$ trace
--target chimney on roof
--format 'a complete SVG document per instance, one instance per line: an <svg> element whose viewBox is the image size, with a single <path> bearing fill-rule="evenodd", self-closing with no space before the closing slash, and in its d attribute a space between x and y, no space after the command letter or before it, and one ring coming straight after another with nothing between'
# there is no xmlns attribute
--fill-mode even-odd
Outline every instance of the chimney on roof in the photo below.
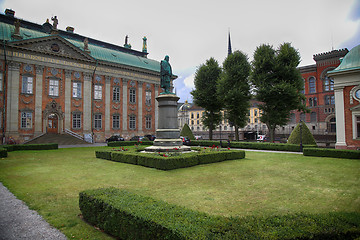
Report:
<svg viewBox="0 0 360 240"><path fill-rule="evenodd" d="M66 30L67 32L74 33L74 27L68 26L67 25Z"/></svg>
<svg viewBox="0 0 360 240"><path fill-rule="evenodd" d="M7 9L6 8L5 13L6 16L15 17L15 11L11 9Z"/></svg>

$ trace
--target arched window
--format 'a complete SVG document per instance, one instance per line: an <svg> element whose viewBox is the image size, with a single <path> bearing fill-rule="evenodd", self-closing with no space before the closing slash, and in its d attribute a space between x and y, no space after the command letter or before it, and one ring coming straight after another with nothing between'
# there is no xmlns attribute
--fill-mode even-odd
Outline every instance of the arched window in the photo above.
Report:
<svg viewBox="0 0 360 240"><path fill-rule="evenodd" d="M324 80L324 90L327 91L333 91L334 89L334 80L331 78L327 76L326 76Z"/></svg>
<svg viewBox="0 0 360 240"><path fill-rule="evenodd" d="M309 106L312 107L313 105L313 99L311 98L309 98Z"/></svg>
<svg viewBox="0 0 360 240"><path fill-rule="evenodd" d="M329 120L328 131L334 133L336 132L336 120L334 116L333 118L332 118Z"/></svg>
<svg viewBox="0 0 360 240"><path fill-rule="evenodd" d="M314 93L316 92L316 88L315 77L310 77L309 80L309 93Z"/></svg>

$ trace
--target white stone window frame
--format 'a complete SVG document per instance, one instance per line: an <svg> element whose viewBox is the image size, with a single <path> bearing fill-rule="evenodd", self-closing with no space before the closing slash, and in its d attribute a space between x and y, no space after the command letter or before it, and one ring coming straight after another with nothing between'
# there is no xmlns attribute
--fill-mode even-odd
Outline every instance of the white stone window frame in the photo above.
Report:
<svg viewBox="0 0 360 240"><path fill-rule="evenodd" d="M82 127L81 121L82 119L82 113L80 112L73 112L72 115L72 129L77 130L81 129ZM74 115L79 115L75 117L77 118L75 118Z"/></svg>
<svg viewBox="0 0 360 240"><path fill-rule="evenodd" d="M147 115L145 118L145 128L147 129L151 129L152 121L152 116L151 115Z"/></svg>
<svg viewBox="0 0 360 240"><path fill-rule="evenodd" d="M26 74L22 75L22 76L21 93L24 94L33 94L34 78L34 76L29 74ZM26 79L26 83L25 85L25 81ZM29 81L30 80L32 81Z"/></svg>
<svg viewBox="0 0 360 240"><path fill-rule="evenodd" d="M133 115L133 114L129 116L129 129L131 130L135 130L136 128L136 115Z"/></svg>
<svg viewBox="0 0 360 240"><path fill-rule="evenodd" d="M121 92L121 87L119 86L113 86L112 97L113 102L120 102Z"/></svg>
<svg viewBox="0 0 360 240"><path fill-rule="evenodd" d="M145 103L147 106L151 106L152 98L152 92L148 90L146 90L145 93Z"/></svg>
<svg viewBox="0 0 360 240"><path fill-rule="evenodd" d="M59 95L60 82L59 79L50 78L48 81L49 81L49 96L56 97L60 96Z"/></svg>
<svg viewBox="0 0 360 240"><path fill-rule="evenodd" d="M360 117L360 108L358 105L356 109L356 107L351 109L352 111L352 123L353 135L353 139L356 140L360 140L360 135L358 138L357 133L357 117Z"/></svg>
<svg viewBox="0 0 360 240"><path fill-rule="evenodd" d="M116 130L120 129L120 127L121 119L120 114L115 114L113 115L112 116L112 129L116 129ZM115 124L117 121L118 126L115 126ZM116 117L119 119L114 119L114 117Z"/></svg>
<svg viewBox="0 0 360 240"><path fill-rule="evenodd" d="M73 81L72 84L72 98L81 99L82 95L82 83L79 81Z"/></svg>
<svg viewBox="0 0 360 240"><path fill-rule="evenodd" d="M33 111L29 110L22 110L20 114L20 128L28 130L33 128L32 124L33 122ZM25 126L24 124L25 122Z"/></svg>
<svg viewBox="0 0 360 240"><path fill-rule="evenodd" d="M95 84L94 87L94 99L97 100L102 100L102 85L100 84Z"/></svg>
<svg viewBox="0 0 360 240"><path fill-rule="evenodd" d="M129 103L131 104L135 104L136 102L136 88L132 87L129 89Z"/></svg>
<svg viewBox="0 0 360 240"><path fill-rule="evenodd" d="M93 123L94 129L98 130L102 129L102 114L100 113L95 113L93 116L93 121L94 121Z"/></svg>

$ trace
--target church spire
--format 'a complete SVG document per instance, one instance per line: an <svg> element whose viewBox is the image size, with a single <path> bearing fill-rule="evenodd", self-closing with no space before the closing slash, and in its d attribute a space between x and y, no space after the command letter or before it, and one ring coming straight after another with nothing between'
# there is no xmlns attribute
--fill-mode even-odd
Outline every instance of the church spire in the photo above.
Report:
<svg viewBox="0 0 360 240"><path fill-rule="evenodd" d="M230 31L229 29L228 38L228 55L232 54L231 42L230 35Z"/></svg>

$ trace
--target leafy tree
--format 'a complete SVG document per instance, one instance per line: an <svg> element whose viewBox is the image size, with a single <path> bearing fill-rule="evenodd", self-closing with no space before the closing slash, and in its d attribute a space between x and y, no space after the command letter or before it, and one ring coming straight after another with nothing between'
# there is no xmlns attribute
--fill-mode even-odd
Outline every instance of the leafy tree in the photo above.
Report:
<svg viewBox="0 0 360 240"><path fill-rule="evenodd" d="M300 144L300 123L301 125L301 134L302 144L312 145L316 145L316 142L313 136L305 123L301 121L295 128L291 133L290 135L287 143L290 144Z"/></svg>
<svg viewBox="0 0 360 240"><path fill-rule="evenodd" d="M189 138L191 140L195 140L195 138L190 128L187 123L185 123L180 133L181 136L185 136Z"/></svg>
<svg viewBox="0 0 360 240"><path fill-rule="evenodd" d="M221 73L221 69L218 63L214 58L209 58L205 64L200 65L196 71L195 75L194 84L196 89L191 92L195 104L205 109L202 118L203 125L209 129L209 139L212 140L212 133L214 129L218 126L221 120L221 114L220 112L222 105L221 101L217 98L217 81Z"/></svg>
<svg viewBox="0 0 360 240"><path fill-rule="evenodd" d="M272 46L268 45L261 45L255 50L254 57L252 64L252 82L255 87L256 98L263 103L258 106L262 112L261 121L266 123L269 130L271 142L273 141L276 127L284 125L288 122L291 110L308 111L303 103L305 96L301 92L303 89L303 81L300 73L297 67L300 62L300 56L297 50L292 47L290 43L285 43L280 46L278 50L274 50Z"/></svg>
<svg viewBox="0 0 360 240"><path fill-rule="evenodd" d="M249 80L250 71L251 67L248 61L248 57L240 51L236 51L232 54L228 55L223 64L223 71L220 79L218 82L218 94L222 99L224 108L226 112L226 118L234 125L235 129L235 135L237 142L239 139L238 128L244 127L247 123L248 117L249 102L251 98Z"/></svg>

